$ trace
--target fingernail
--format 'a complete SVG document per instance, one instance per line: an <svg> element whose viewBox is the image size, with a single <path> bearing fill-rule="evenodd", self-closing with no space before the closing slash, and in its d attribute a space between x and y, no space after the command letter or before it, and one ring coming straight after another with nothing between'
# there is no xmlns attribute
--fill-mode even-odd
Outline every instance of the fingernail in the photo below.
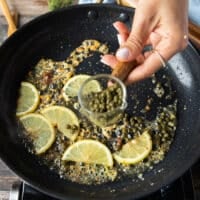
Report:
<svg viewBox="0 0 200 200"><path fill-rule="evenodd" d="M115 22L114 21L113 25L116 29L116 26L117 22Z"/></svg>
<svg viewBox="0 0 200 200"><path fill-rule="evenodd" d="M128 59L130 55L130 50L127 48L122 48L118 50L116 54L117 58L124 60Z"/></svg>
<svg viewBox="0 0 200 200"><path fill-rule="evenodd" d="M120 35L121 34L117 34L117 37L119 45L123 44L122 43L122 39Z"/></svg>
<svg viewBox="0 0 200 200"><path fill-rule="evenodd" d="M108 65L108 63L102 58L101 57L100 62L103 64Z"/></svg>

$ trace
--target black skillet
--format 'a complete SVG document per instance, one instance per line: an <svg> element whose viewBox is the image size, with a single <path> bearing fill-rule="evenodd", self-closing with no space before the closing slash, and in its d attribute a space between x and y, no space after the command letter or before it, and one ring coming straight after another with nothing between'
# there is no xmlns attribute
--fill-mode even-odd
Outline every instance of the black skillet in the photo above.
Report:
<svg viewBox="0 0 200 200"><path fill-rule="evenodd" d="M160 70L157 75L160 77L164 74L171 77L172 85L176 92L176 97L178 100L178 124L175 139L168 154L165 159L149 172L145 173L143 181L139 179L127 178L115 182L97 186L87 186L81 185L60 179L56 174L43 165L39 163L37 158L29 153L27 151L17 136L19 130L17 127L15 118L16 100L20 83L24 78L25 74L34 66L41 57L62 60L66 58L72 50L80 44L84 39L96 39L109 44L111 51L115 51L118 46L116 36L116 32L111 24L117 20L122 20L130 26L134 10L122 7L110 5L85 5L81 6L76 6L50 13L40 17L29 23L19 30L0 47L0 103L1 107L0 112L0 155L4 162L18 175L28 183L40 191L61 199L129 199L138 198L149 194L157 190L161 187L173 181L184 173L198 158L200 154L200 72L200 57L190 44L186 50L176 55L170 60L167 68ZM94 64L93 67L80 67L77 73L83 72L92 74L106 72L110 72L108 68L102 66L98 61L99 57L93 57ZM132 90L139 95L141 102L146 95L147 89L151 81L147 80L133 86ZM154 107L158 107L155 103Z"/></svg>

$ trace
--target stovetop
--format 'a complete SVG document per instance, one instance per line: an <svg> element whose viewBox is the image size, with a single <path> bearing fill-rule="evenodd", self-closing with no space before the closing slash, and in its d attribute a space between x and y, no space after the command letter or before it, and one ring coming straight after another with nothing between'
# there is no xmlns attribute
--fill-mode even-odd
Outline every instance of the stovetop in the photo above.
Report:
<svg viewBox="0 0 200 200"><path fill-rule="evenodd" d="M192 167L181 177L172 183L161 188L161 189L154 193L146 197L141 199L142 200L200 200L200 160ZM10 200L58 200L58 199L48 196L34 189L30 186L24 183L19 183L14 185L10 194Z"/></svg>

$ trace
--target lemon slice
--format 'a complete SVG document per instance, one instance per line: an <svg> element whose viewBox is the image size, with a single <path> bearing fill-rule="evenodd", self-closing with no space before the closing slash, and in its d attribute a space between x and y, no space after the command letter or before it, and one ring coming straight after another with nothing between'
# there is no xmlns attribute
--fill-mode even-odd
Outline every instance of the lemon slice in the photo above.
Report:
<svg viewBox="0 0 200 200"><path fill-rule="evenodd" d="M152 141L148 131L145 131L144 133L136 138L129 142L124 145L123 146L121 150L113 154L114 158L118 163L127 164L135 164L141 161L148 156L152 148Z"/></svg>
<svg viewBox="0 0 200 200"><path fill-rule="evenodd" d="M68 101L69 97L73 97L78 96L78 92L84 81L85 81L92 76L89 75L81 74L80 75L76 75L69 79L65 85L64 86L62 90L62 94L65 100ZM101 91L101 87L99 83L100 82L93 80L95 81L91 81L87 86L86 91L87 89L88 93L90 92L96 92Z"/></svg>
<svg viewBox="0 0 200 200"><path fill-rule="evenodd" d="M57 126L58 130L63 133L66 137L73 141L74 140L75 140L79 131L79 121L75 113L71 110L65 107L61 106L50 106L46 108L45 107L42 111L41 109L41 114L49 120L52 124L52 125Z"/></svg>
<svg viewBox="0 0 200 200"><path fill-rule="evenodd" d="M32 140L33 142L33 144L36 154L40 154L45 152L45 151L49 149L55 140L55 132L54 128L49 122L46 118L39 114L32 113L21 117L20 120L28 134Z"/></svg>
<svg viewBox="0 0 200 200"><path fill-rule="evenodd" d="M106 166L112 167L113 165L113 160L112 155L109 149L103 144L98 141L87 139L85 140L81 140L73 144L65 151L63 155L62 160L69 161L81 162L89 164L100 164Z"/></svg>
<svg viewBox="0 0 200 200"><path fill-rule="evenodd" d="M20 116L33 112L37 107L39 103L39 93L35 87L35 86L28 82L22 82L21 85L20 91L20 95L18 99L17 104L16 115L20 117Z"/></svg>

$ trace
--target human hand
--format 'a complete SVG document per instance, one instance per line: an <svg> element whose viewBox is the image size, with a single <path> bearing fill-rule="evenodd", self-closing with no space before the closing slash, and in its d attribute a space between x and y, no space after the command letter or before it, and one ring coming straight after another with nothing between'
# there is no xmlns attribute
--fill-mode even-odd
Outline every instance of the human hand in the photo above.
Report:
<svg viewBox="0 0 200 200"><path fill-rule="evenodd" d="M112 68L114 68L118 60L122 62L128 62L136 59L139 63L137 67L132 70L128 76L125 82L126 84L130 84L146 78L150 76L162 67L161 58L166 61L172 57L176 53L186 48L188 41L188 16L187 12L188 8L188 4L187 0L139 0L136 9L131 31L129 31L128 27L124 23L120 22L116 22L113 24L119 34L117 35L120 47L117 51L115 56L111 55L104 55L101 60L103 63L108 65ZM155 51L143 53L145 54L143 56L142 52L144 46L150 44Z"/></svg>

